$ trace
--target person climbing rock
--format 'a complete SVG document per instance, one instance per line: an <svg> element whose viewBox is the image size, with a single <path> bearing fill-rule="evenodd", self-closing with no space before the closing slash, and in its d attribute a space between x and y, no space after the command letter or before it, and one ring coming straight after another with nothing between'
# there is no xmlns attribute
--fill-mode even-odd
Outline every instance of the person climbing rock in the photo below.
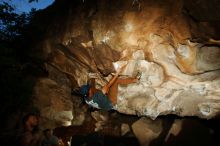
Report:
<svg viewBox="0 0 220 146"><path fill-rule="evenodd" d="M81 86L80 91L81 94L84 98L87 104L91 105L91 106L99 109L108 110L114 109L114 107L117 101L118 86L119 84L124 85L134 83L138 81L140 79L141 75L142 74L138 74L136 77L124 78L125 79L119 78L119 74L124 70L127 64L123 66L119 69L119 70L105 86L100 90L95 88L95 78L91 78L88 84Z"/></svg>

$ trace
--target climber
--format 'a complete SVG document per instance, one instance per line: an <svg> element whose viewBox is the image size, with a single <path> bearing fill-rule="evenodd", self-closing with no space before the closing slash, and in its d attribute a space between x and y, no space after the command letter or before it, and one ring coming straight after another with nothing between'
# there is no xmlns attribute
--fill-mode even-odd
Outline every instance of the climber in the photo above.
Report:
<svg viewBox="0 0 220 146"><path fill-rule="evenodd" d="M85 85L81 86L80 91L81 94L84 98L87 104L91 105L91 106L99 109L108 110L114 109L114 105L115 105L117 101L118 85L120 84L124 84L124 85L137 82L140 79L141 75L139 72L136 76L137 77L129 78L124 78L126 79L119 78L119 74L125 69L126 65L125 65L123 66L122 66L112 79L100 90L95 88L95 78L91 78L89 83Z"/></svg>

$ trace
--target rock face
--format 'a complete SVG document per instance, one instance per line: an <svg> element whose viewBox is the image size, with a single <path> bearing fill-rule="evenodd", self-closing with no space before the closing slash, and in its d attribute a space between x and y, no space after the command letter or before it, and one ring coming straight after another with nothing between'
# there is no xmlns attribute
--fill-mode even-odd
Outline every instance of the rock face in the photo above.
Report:
<svg viewBox="0 0 220 146"><path fill-rule="evenodd" d="M140 145L143 146L148 146L150 143L151 142L159 136L163 129L162 125L162 121L160 119L153 121L149 119L143 117L143 118L140 119L134 123L133 122L132 129L135 135L139 141Z"/></svg>
<svg viewBox="0 0 220 146"><path fill-rule="evenodd" d="M188 0L181 0L175 3L171 0L146 1L132 0L115 0L109 1L105 0L97 1L96 0L86 1L56 0L54 4L39 14L32 22L32 27L37 27L34 22L41 22L40 28L42 40L32 44L34 55L44 59L47 66L49 65L59 71L58 78L51 80L55 72L49 72L49 79L43 79L39 81L39 87L36 87L39 99L36 103L41 110L45 110L47 106L42 103L47 98L48 102L55 100L53 96L45 97L41 91L45 89L51 93L60 95L54 105L49 107L53 112L58 110L57 108L70 112L71 108L70 99L71 99L70 88L76 88L86 83L90 72L98 74L97 87L103 86L111 77L110 73L115 72L123 63L129 63L122 75L127 76L135 76L139 71L142 75L140 81L136 83L126 86L120 86L118 96L116 110L122 113L148 116L154 119L160 115L175 114L181 116L197 116L201 118L211 118L217 115L220 110L220 69L220 52L219 43L220 36L218 33L219 13L216 13L213 7L205 3L218 3L217 1L209 2L202 0L197 0L197 6L192 2ZM51 86L56 86L60 91L50 90ZM58 103L58 100L63 100L68 105ZM46 15L52 15L48 19ZM60 115L66 115L62 111ZM51 21L45 22L46 18Z"/></svg>
<svg viewBox="0 0 220 146"><path fill-rule="evenodd" d="M139 59L133 58L128 61L128 65L123 75L133 75L137 72L141 72L142 74L141 78L139 83L132 84L127 86L120 86L120 92L118 98L117 110L124 113L131 114L146 115L154 119L159 115L170 114L176 114L182 116L198 116L204 118L210 118L214 116L219 112L219 108L220 104L218 95L219 85L219 71L212 71L204 73L197 74L198 67L194 67L196 71L193 73L197 75L190 75L183 72L177 64L177 58L174 51L171 46L163 46L159 47L155 47L156 51L151 52L152 56L155 56L155 61L149 62L140 56L144 56L144 52L139 50L132 54ZM193 61L203 64L202 61L207 66L209 66L202 71L201 70L198 72L204 72L215 66L207 65L210 63L204 59L196 59ZM122 60L115 63L116 66L120 66ZM218 64L218 58L216 58L216 64ZM193 68L193 64L188 67ZM210 53L205 53L208 55ZM171 54L170 56L167 54ZM169 49L165 48L168 47Z"/></svg>
<svg viewBox="0 0 220 146"><path fill-rule="evenodd" d="M71 125L71 120L73 119L72 110L72 103L70 99L68 99L69 96L67 90L64 88L59 86L55 81L48 79L40 79L37 84L35 88L36 96L39 97L35 99L35 105L40 109L41 117L41 121L44 129L49 128L53 129L54 128L58 126L63 125L67 126Z"/></svg>

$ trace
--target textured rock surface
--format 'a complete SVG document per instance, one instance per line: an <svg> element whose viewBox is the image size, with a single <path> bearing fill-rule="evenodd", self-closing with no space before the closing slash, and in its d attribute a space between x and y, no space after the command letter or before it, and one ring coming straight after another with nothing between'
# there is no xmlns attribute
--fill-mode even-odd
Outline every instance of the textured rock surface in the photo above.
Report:
<svg viewBox="0 0 220 146"><path fill-rule="evenodd" d="M120 87L120 91L118 97L118 102L117 107L118 111L129 114L147 115L154 119L159 115L167 114L169 113L176 114L182 116L198 116L204 118L210 118L216 115L219 111L220 104L220 100L218 94L220 86L219 85L219 71L214 71L198 74L197 73L198 67L192 65L188 66L191 72L194 67L194 75L190 75L183 72L177 64L177 58L173 49L169 45L167 50L167 46L155 47L155 52L153 51L151 52L153 60L152 62L148 62L145 58L140 58L144 56L144 52L139 51L132 54L138 58L133 58L128 61L128 65L123 75L134 75L137 71L142 73L142 75L139 83L134 84L126 86ZM199 73L211 70L213 70L209 68L215 68L219 58L215 58L210 57L210 60L216 60L210 66L208 60L200 58L200 60L195 58L194 62L199 62L196 64L203 64L203 70L200 70ZM115 62L115 66L120 66L121 61ZM220 51L216 47L216 51ZM168 54L172 54L171 58ZM205 53L208 55L210 53Z"/></svg>
<svg viewBox="0 0 220 146"><path fill-rule="evenodd" d="M63 10L59 15L53 15L47 23L42 24L40 30L45 30L44 40L34 46L34 55L39 55L50 65L59 70L59 74L64 74L67 78L68 82L63 82L61 77L58 82L62 82L70 88L78 87L87 82L89 72L94 72L98 74L97 88L103 86L111 77L110 73L115 72L121 64L128 62L128 66L122 75L127 76L134 76L139 72L143 73L139 82L128 86L123 86L119 87L119 91L117 105L117 110L122 113L148 116L154 119L160 115L175 114L181 116L197 116L203 118L211 118L218 114L220 110L220 80L219 76L220 62L220 55L218 27L219 21L212 20L219 20L219 16L211 5L217 3L217 1L209 2L210 4L205 5L207 2L197 0L197 6L190 1L186 0L181 0L175 3L170 0L129 1L125 0L115 1L109 1L105 0L97 1L75 1L67 0L61 1L57 0L51 7L40 13L41 17L37 17L33 22L45 22L45 16L52 13L56 10L57 14L59 10ZM55 84L50 79L44 84ZM40 98L42 93L38 92ZM53 72L48 73L53 76ZM63 87L59 85L59 88L63 89Z"/></svg>
<svg viewBox="0 0 220 146"><path fill-rule="evenodd" d="M162 125L162 121L160 119L153 121L149 119L143 117L143 118L140 119L134 123L133 122L132 129L135 135L139 141L140 145L143 146L148 146L150 143L152 141L158 137L162 131L163 129Z"/></svg>
<svg viewBox="0 0 220 146"><path fill-rule="evenodd" d="M128 124L123 123L121 126L121 136L123 136L129 132L130 132L130 128Z"/></svg>
<svg viewBox="0 0 220 146"><path fill-rule="evenodd" d="M42 129L50 128L52 129L56 127L63 126L67 126L71 125L71 121L73 118L72 110L73 106L70 98L70 91L64 87L60 86L58 83L53 80L49 79L39 79L39 80L36 85L35 90L35 95L36 97L34 103L37 108L40 109L41 117L41 125L43 125Z"/></svg>

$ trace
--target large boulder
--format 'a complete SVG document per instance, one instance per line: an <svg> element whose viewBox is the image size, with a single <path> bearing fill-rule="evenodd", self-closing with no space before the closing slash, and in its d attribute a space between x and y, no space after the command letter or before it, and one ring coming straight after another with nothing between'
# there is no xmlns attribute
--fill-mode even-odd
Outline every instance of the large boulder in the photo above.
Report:
<svg viewBox="0 0 220 146"><path fill-rule="evenodd" d="M159 136L163 129L162 124L162 120L158 119L154 121L150 119L144 117L142 118L141 118L137 121L132 124L132 129L141 146L149 146L152 141L159 137Z"/></svg>
<svg viewBox="0 0 220 146"><path fill-rule="evenodd" d="M148 1L130 0L111 1L103 0L99 1L93 0L89 1L75 0L77 1L65 0L57 0L52 6L38 14L38 16L31 22L33 28L38 27L42 31L41 38L32 43L34 53L33 56L40 56L48 64L59 70L60 74L65 75L71 84L68 88L76 88L86 83L90 72L98 74L97 84L99 89L111 79L111 73L117 71L122 64L128 63L127 68L122 74L128 76L135 76L138 72L142 73L141 80L137 83L131 84L127 86L120 86L117 101L116 110L122 113L148 116L154 119L160 115L175 114L181 116L196 116L209 119L216 116L220 110L220 88L219 83L220 55L218 27L217 22L212 20L218 20L219 16L210 4L204 5L199 5L206 2L205 0L197 1L198 5L194 5L190 0L183 0L175 2L169 0ZM65 98L70 96L70 89L67 90L49 78L55 73L49 72L50 77L40 81L36 88L41 92L36 93L43 101L56 95L61 100ZM51 88L51 97L44 95L42 91L50 89L51 84L64 91L64 93L55 92ZM35 102L44 114L47 109L43 106L41 102ZM43 23L42 25L36 26L35 22ZM216 0L211 3L218 7ZM71 111L71 107L63 111ZM62 105L56 104L55 109ZM210 18L213 14L217 15ZM45 22L46 18L50 21ZM200 12L205 14L200 15ZM48 15L52 17L45 17Z"/></svg>

